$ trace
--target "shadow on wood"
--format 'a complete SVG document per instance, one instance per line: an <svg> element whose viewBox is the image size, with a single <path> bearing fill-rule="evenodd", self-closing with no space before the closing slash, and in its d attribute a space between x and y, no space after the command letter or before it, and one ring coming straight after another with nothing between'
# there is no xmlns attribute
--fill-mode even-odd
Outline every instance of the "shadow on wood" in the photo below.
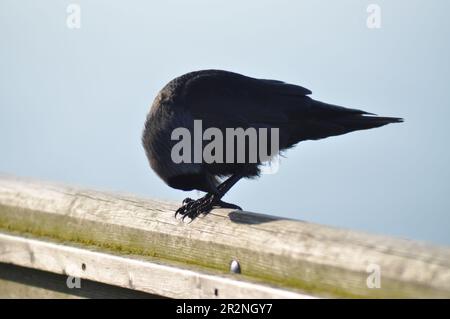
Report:
<svg viewBox="0 0 450 319"><path fill-rule="evenodd" d="M58 273L71 272L67 265L76 265L75 273L87 279L129 288L129 278L133 278L133 289L168 297L229 297L242 298L246 296L291 298L317 297L450 297L450 249L409 240L373 235L299 221L252 213L220 209L187 224L173 218L177 204L138 198L128 195L100 192L3 176L0 180L0 231L5 234L0 241L0 261ZM98 269L87 266L87 271L78 270L83 258L75 259L68 257L68 246L78 249L71 252L92 260ZM381 287L375 289L369 283L374 267L379 270ZM238 260L243 274L230 274L229 268L232 260ZM164 279L159 285L148 278L135 279L137 275L144 276L144 270L148 277ZM40 254L57 254L53 264ZM34 248L34 262L30 261L29 246ZM216 296L213 291L220 286L221 295ZM172 277L177 273L182 279L180 283ZM56 246L45 246L47 242ZM7 253L13 247L15 252Z"/></svg>

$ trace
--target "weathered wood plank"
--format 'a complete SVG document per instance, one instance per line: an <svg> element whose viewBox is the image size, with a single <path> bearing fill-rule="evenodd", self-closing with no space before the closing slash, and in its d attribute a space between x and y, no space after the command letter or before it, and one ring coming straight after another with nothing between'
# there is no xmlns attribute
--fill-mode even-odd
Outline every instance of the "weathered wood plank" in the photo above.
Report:
<svg viewBox="0 0 450 319"><path fill-rule="evenodd" d="M0 262L13 264L82 279L82 286L85 279L156 295L174 298L309 298L309 296L266 286L210 274L128 257L117 256L69 246L3 234L0 233ZM92 287L85 292L94 292L94 288L99 288L97 296L101 295L101 287ZM66 285L67 277L62 279L61 285ZM80 293L75 288L73 294Z"/></svg>
<svg viewBox="0 0 450 319"><path fill-rule="evenodd" d="M135 290L122 288L84 279L78 281L77 279L69 279L71 286L67 285L68 276L9 264L0 263L0 299L10 298L45 299L68 299L91 298L138 299L161 298L156 296ZM79 282L79 287L73 284Z"/></svg>
<svg viewBox="0 0 450 319"><path fill-rule="evenodd" d="M38 287L15 281L0 279L0 299L81 299L82 297L77 296L64 293L40 287Z"/></svg>
<svg viewBox="0 0 450 319"><path fill-rule="evenodd" d="M304 222L245 212L233 212L229 210L215 210L205 217L187 224L173 218L174 204L122 195L86 190L53 184L3 177L0 181L0 229L11 232L26 233L39 237L47 237L63 242L74 242L98 247L118 253L153 257L163 261L177 262L203 269L213 269L227 274L231 259L239 260L243 275L239 278L251 278L284 287L301 290L316 295L350 297L450 297L450 249L402 239L398 239L333 228ZM368 276L367 269L372 264L379 266L381 273L381 289L368 289L366 282Z"/></svg>

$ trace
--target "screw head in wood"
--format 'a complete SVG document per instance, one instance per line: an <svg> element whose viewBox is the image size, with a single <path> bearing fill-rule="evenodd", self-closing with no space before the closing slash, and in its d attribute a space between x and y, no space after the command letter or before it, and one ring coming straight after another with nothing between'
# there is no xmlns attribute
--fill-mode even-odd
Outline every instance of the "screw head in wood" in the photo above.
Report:
<svg viewBox="0 0 450 319"><path fill-rule="evenodd" d="M239 262L236 260L232 260L230 264L230 272L238 274L241 273L241 268Z"/></svg>

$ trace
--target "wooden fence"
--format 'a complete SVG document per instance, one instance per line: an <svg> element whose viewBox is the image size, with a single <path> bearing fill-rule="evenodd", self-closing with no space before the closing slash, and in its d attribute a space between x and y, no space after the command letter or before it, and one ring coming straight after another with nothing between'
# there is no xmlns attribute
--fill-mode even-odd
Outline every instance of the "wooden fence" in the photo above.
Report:
<svg viewBox="0 0 450 319"><path fill-rule="evenodd" d="M181 298L320 298L327 297L424 298L437 297L450 298L450 249L409 240L374 235L260 214L219 209L188 224L174 218L176 204L126 195L101 192L54 184L0 176L0 297L99 297L150 298L158 297Z"/></svg>

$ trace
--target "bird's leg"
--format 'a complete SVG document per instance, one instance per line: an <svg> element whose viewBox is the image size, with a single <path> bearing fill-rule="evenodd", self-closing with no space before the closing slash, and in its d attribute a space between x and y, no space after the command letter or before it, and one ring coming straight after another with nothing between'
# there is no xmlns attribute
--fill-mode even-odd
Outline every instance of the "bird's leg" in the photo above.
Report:
<svg viewBox="0 0 450 319"><path fill-rule="evenodd" d="M218 186L219 195L220 194L221 194L216 204L216 206L223 208L229 208L238 210L242 210L242 208L234 204L225 202L220 199L242 178L242 176L238 174L234 174L236 175L233 175Z"/></svg>
<svg viewBox="0 0 450 319"><path fill-rule="evenodd" d="M215 207L231 209L237 210L241 210L243 209L239 206L231 203L225 202L221 200L220 200L213 206Z"/></svg>
<svg viewBox="0 0 450 319"><path fill-rule="evenodd" d="M239 206L232 204L224 202L220 199L243 177L239 174L235 174L230 177L217 187L217 193L209 193L197 200L193 200L187 197L183 202L183 206L178 209L175 214L175 218L179 214L183 216L183 219L188 217L192 220L196 218L199 214L206 214L210 212L214 207L220 207L224 208L241 209Z"/></svg>

